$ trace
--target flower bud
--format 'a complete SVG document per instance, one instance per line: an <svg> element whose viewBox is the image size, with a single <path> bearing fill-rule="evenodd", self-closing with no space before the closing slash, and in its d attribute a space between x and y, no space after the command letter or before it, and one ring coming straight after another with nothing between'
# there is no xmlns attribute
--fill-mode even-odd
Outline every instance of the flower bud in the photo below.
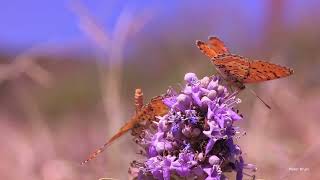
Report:
<svg viewBox="0 0 320 180"><path fill-rule="evenodd" d="M172 144L169 142L158 142L156 145L156 151L159 153L163 152L165 150L172 150Z"/></svg>
<svg viewBox="0 0 320 180"><path fill-rule="evenodd" d="M224 93L225 87L220 85L219 85L217 89L218 95L222 95Z"/></svg>
<svg viewBox="0 0 320 180"><path fill-rule="evenodd" d="M190 104L191 100L191 99L188 95L182 94L180 94L177 98L177 102L180 103L182 103L186 105Z"/></svg>
<svg viewBox="0 0 320 180"><path fill-rule="evenodd" d="M149 149L148 147L148 156L151 157L157 156L158 154L155 147L153 145L150 145Z"/></svg>
<svg viewBox="0 0 320 180"><path fill-rule="evenodd" d="M232 125L232 120L228 119L226 119L224 123L224 127L231 127Z"/></svg>
<svg viewBox="0 0 320 180"><path fill-rule="evenodd" d="M207 96L209 98L212 100L215 98L216 98L217 94L218 93L214 90L210 90L210 91Z"/></svg>
<svg viewBox="0 0 320 180"><path fill-rule="evenodd" d="M257 171L257 167L253 164L245 164L244 167L244 169L247 169L253 171L251 172L256 172Z"/></svg>
<svg viewBox="0 0 320 180"><path fill-rule="evenodd" d="M184 79L187 83L192 84L194 84L199 81L198 80L197 76L193 73L187 73L186 75L185 73Z"/></svg>
<svg viewBox="0 0 320 180"><path fill-rule="evenodd" d="M204 77L200 80L200 85L205 88L207 88L207 87L210 82L210 78L206 76Z"/></svg>
<svg viewBox="0 0 320 180"><path fill-rule="evenodd" d="M209 83L207 88L210 90L215 90L218 86L218 81L217 80L215 81L210 81L210 83Z"/></svg>
<svg viewBox="0 0 320 180"><path fill-rule="evenodd" d="M192 129L190 126L185 126L182 130L182 134L188 138L190 138L191 137Z"/></svg>
<svg viewBox="0 0 320 180"><path fill-rule="evenodd" d="M204 152L203 154L202 152L198 154L197 159L201 162L205 160Z"/></svg>
<svg viewBox="0 0 320 180"><path fill-rule="evenodd" d="M234 150L235 154L239 155L239 154L243 153L242 152L239 146L237 145L235 145L235 149Z"/></svg>
<svg viewBox="0 0 320 180"><path fill-rule="evenodd" d="M214 155L209 157L209 162L211 165L215 165L219 164L220 160L217 156Z"/></svg>
<svg viewBox="0 0 320 180"><path fill-rule="evenodd" d="M193 128L191 135L193 137L197 137L201 134L201 130L198 128Z"/></svg>
<svg viewBox="0 0 320 180"><path fill-rule="evenodd" d="M209 103L212 101L207 97L205 96L201 98L201 103L202 107L207 108Z"/></svg>
<svg viewBox="0 0 320 180"><path fill-rule="evenodd" d="M160 153L164 150L164 142L158 142L156 145L156 150L159 154Z"/></svg>
<svg viewBox="0 0 320 180"><path fill-rule="evenodd" d="M191 86L186 86L183 91L183 93L184 93L188 95L192 94L193 91Z"/></svg>

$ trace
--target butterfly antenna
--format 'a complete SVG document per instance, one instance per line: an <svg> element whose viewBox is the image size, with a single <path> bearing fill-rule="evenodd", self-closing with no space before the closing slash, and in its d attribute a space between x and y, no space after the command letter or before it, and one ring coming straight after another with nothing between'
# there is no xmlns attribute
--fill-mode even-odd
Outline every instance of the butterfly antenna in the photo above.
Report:
<svg viewBox="0 0 320 180"><path fill-rule="evenodd" d="M107 148L108 144L105 144L105 145L101 147L91 154L90 155L85 161L81 162L80 166L81 165L83 165L94 159Z"/></svg>
<svg viewBox="0 0 320 180"><path fill-rule="evenodd" d="M85 161L81 162L81 165L85 164L90 161L94 159L105 150L116 140L122 136L131 129L133 128L134 124L133 122L135 121L137 117L139 117L140 116L135 116L134 118L130 120L123 126L122 127L119 131L108 140L105 144L95 151L89 155L89 156Z"/></svg>
<svg viewBox="0 0 320 180"><path fill-rule="evenodd" d="M255 93L252 89L248 88L250 92L260 100L268 109L271 109L271 107L261 98Z"/></svg>

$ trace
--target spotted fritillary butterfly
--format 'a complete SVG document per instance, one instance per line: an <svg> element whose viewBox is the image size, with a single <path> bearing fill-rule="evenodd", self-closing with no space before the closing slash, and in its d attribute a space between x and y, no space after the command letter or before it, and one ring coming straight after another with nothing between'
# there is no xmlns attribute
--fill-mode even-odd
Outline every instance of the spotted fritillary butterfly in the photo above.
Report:
<svg viewBox="0 0 320 180"><path fill-rule="evenodd" d="M219 72L227 81L231 82L235 85L240 89L245 89L244 83L254 83L276 79L284 77L291 75L294 71L290 68L285 67L261 60L253 60L237 55L230 54L228 50L220 39L216 37L209 37L208 43L201 41L196 41L198 48L206 55L210 58L212 62L217 68Z"/></svg>

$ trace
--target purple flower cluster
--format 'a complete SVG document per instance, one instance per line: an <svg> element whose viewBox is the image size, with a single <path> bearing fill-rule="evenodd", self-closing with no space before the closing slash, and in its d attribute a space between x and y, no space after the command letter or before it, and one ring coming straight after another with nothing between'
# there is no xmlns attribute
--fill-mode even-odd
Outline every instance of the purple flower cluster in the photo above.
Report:
<svg viewBox="0 0 320 180"><path fill-rule="evenodd" d="M243 179L243 169L256 170L254 165L244 163L240 147L234 143L234 139L239 132L239 128L234 126L234 122L243 118L232 108L242 101L234 96L237 93L229 93L226 87L221 84L221 80L218 76L199 78L193 73L187 73L184 78L186 85L179 93L171 91L170 96L162 100L170 109L169 113L157 119L154 130L149 129L145 130L144 135L138 142L145 149L147 160L138 166L139 171L138 179L161 179L168 180L175 177L194 178L210 180L214 180L227 179L223 172L231 171L235 171L237 180Z"/></svg>

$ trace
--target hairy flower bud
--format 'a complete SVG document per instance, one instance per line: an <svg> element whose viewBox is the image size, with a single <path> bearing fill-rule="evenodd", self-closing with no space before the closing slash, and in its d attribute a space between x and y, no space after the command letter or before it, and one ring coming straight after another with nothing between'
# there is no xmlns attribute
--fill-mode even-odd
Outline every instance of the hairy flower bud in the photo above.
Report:
<svg viewBox="0 0 320 180"><path fill-rule="evenodd" d="M211 165L215 165L219 164L220 160L217 156L213 155L209 157L209 162Z"/></svg>
<svg viewBox="0 0 320 180"><path fill-rule="evenodd" d="M217 94L218 93L214 90L210 90L207 96L209 99L214 100L212 99L216 98Z"/></svg>
<svg viewBox="0 0 320 180"><path fill-rule="evenodd" d="M186 75L185 73L184 79L187 83L192 85L198 82L198 78L197 78L196 74L192 73L187 73Z"/></svg>
<svg viewBox="0 0 320 180"><path fill-rule="evenodd" d="M210 82L210 78L206 76L204 77L200 80L200 85L205 88L207 88L207 87Z"/></svg>

